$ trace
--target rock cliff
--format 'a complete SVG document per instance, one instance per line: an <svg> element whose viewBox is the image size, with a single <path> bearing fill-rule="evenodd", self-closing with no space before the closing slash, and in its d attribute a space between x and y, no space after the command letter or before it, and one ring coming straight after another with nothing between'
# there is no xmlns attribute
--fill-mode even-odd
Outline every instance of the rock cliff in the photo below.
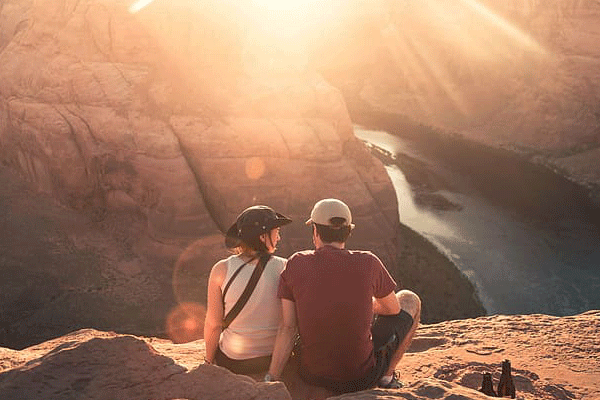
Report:
<svg viewBox="0 0 600 400"><path fill-rule="evenodd" d="M221 233L250 204L267 203L296 221L284 229L279 255L288 256L295 250L310 247L310 236L303 223L316 199L338 196L351 206L357 227L349 244L376 252L398 279L400 269L426 268L430 263L444 273L419 283L427 306L422 316L429 321L480 315L484 312L469 281L429 244L415 239L413 233L399 225L395 193L382 164L353 136L352 125L343 95L309 67L257 64L246 44L245 28L232 4L225 2L156 1L137 13L130 12L131 0L5 0L0 3L0 160L2 164L2 297L0 343L20 348L85 326L146 335L172 336L174 327L168 322L193 308L194 318L201 319L208 273L214 262L226 255ZM439 307L439 286L452 287L456 281L461 288L444 300L452 307ZM20 182L14 171L32 185ZM199 331L181 341L199 337Z"/></svg>
<svg viewBox="0 0 600 400"><path fill-rule="evenodd" d="M0 397L7 400L29 398L71 399L75 398L98 399L115 398L140 399L306 399L310 398L361 399L489 399L478 391L484 373L491 373L494 387L498 385L502 359L510 359L518 399L537 400L595 399L600 397L600 365L597 333L600 328L600 311L592 311L576 316L559 318L542 315L482 317L421 326L411 347L397 368L406 387L398 390L371 390L339 396L302 383L291 365L285 373L283 383L262 383L260 376L249 377L233 374L223 368L201 364L205 346L202 340L179 345L162 339L117 334L93 330L82 330L18 351L0 348Z"/></svg>
<svg viewBox="0 0 600 400"><path fill-rule="evenodd" d="M598 49L600 9L599 2L590 0L556 0L545 2L526 0L507 1L485 0L481 1L426 1L382 2L378 20L363 18L361 24L349 24L344 34L332 35L333 48L324 43L316 52L315 62L333 84L341 88L356 115L373 109L402 115L422 125L435 127L488 145L509 149L534 162L544 164L591 190L596 203L600 204L600 168L598 163L600 140L600 53Z"/></svg>
<svg viewBox="0 0 600 400"><path fill-rule="evenodd" d="M391 186L380 164L368 155L352 134L352 128L342 95L316 74L266 71L262 75L249 77L243 70L238 34L240 29L227 19L215 20L222 6L217 1L207 14L190 6L180 8L160 2L146 12L129 14L126 1L52 1L32 2L11 0L3 3L0 84L1 88L1 159L46 192L75 209L86 209L100 217L108 209L138 209L147 216L149 232L158 240L204 237L225 229L248 204L267 203L300 221L317 198L336 195L354 207L357 221L367 228L361 241L372 235L371 243L390 260L395 256L391 239L398 224ZM295 244L300 235L294 232L285 241L286 249Z"/></svg>

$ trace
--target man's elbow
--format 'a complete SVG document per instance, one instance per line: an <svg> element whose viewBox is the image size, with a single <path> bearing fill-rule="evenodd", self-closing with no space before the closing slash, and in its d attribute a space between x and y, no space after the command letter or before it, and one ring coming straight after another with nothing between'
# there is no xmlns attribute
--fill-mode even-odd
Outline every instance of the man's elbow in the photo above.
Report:
<svg viewBox="0 0 600 400"><path fill-rule="evenodd" d="M374 310L377 314L386 315L394 315L398 314L401 310L401 306L395 295L391 295L384 298L379 299L375 299Z"/></svg>

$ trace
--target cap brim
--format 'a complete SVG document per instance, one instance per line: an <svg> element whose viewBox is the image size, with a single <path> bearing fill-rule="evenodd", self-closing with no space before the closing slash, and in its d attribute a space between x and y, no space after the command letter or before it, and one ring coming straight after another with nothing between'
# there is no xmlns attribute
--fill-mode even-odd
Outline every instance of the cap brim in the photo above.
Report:
<svg viewBox="0 0 600 400"><path fill-rule="evenodd" d="M241 242L241 240L238 236L238 230L237 225L235 222L227 231L225 235L225 246L230 249L231 249L235 248L239 246Z"/></svg>
<svg viewBox="0 0 600 400"><path fill-rule="evenodd" d="M291 219L287 217L282 214L278 213L276 213L277 218L275 223L275 227L278 227L286 225L291 223L292 221Z"/></svg>
<svg viewBox="0 0 600 400"><path fill-rule="evenodd" d="M313 223L312 219L309 218L305 223L307 225L311 225ZM353 223L352 222L349 226L352 231L355 227L355 224ZM325 225L328 226L330 225ZM349 225L344 225L347 226Z"/></svg>

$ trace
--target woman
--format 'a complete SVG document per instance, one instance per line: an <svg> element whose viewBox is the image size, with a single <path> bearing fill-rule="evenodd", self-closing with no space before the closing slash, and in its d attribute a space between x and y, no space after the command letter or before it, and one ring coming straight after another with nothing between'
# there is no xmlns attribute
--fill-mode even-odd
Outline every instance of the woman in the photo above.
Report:
<svg viewBox="0 0 600 400"><path fill-rule="evenodd" d="M226 233L225 244L227 248L233 250L235 254L216 263L211 270L208 283L207 311L204 329L204 336L206 347L206 363L220 365L238 374L251 374L264 372L268 369L281 315L281 305L276 295L280 275L285 266L286 259L272 255L280 238L279 232L281 226L289 224L291 220L266 206L252 206L243 211ZM237 303L252 279L253 274L258 280L254 289L237 315L231 320L232 315L231 310L240 307ZM259 273L262 264L265 270Z"/></svg>

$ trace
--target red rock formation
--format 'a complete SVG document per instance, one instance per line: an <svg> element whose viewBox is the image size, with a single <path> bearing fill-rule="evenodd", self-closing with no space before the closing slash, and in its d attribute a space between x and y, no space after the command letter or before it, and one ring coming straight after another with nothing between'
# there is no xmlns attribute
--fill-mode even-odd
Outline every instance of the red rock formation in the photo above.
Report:
<svg viewBox="0 0 600 400"><path fill-rule="evenodd" d="M158 240L207 237L228 226L239 212L250 204L267 203L301 221L318 198L335 196L343 199L353 208L363 234L355 243L368 246L390 261L396 256L392 239L398 223L394 192L380 162L367 154L352 134L352 126L341 94L314 73L298 71L267 71L249 79L243 67L239 28L234 17L216 18L225 6L216 1L208 13L191 5L172 6L161 1L137 14L128 13L129 2L88 0L83 2L47 1L33 3L13 0L3 6L2 47L0 63L1 158L39 187L75 209L89 209L97 213L107 209L138 209L147 216L149 232ZM284 237L286 250L310 244L306 234L297 228Z"/></svg>
<svg viewBox="0 0 600 400"><path fill-rule="evenodd" d="M17 182L9 172L2 168L2 246L9 249L3 253L1 277L3 298L0 342L22 347L85 326L143 334L166 335L168 315L179 303L204 303L207 275L213 263L227 254L220 235L240 211L251 204L266 203L295 219L284 231L279 255L312 246L305 221L316 199L338 196L351 206L357 227L349 246L370 249L383 259L396 277L399 230L397 203L392 185L380 161L372 156L352 134L352 126L342 94L316 73L298 67L249 71L243 62L242 30L226 2L210 1L210 9L194 8L192 3L157 1L136 15L128 12L130 1L5 0L0 5L0 161L33 184L35 191ZM484 312L471 293L463 294L476 309L456 307L455 318ZM430 312L437 320L447 317L445 309ZM460 275L447 261L443 266Z"/></svg>
<svg viewBox="0 0 600 400"><path fill-rule="evenodd" d="M384 2L381 23L358 32L357 24L346 29L356 35L340 35L322 43L334 42L335 51L324 43L315 62L331 81L342 90L357 111L373 108L405 116L417 123L442 129L488 145L505 147L559 170L571 179L596 190L596 200L600 203L600 165L597 161L600 144L600 53L598 49L600 9L599 3L591 0L555 0L547 2L525 0L507 1L486 0L478 1Z"/></svg>
<svg viewBox="0 0 600 400"><path fill-rule="evenodd" d="M491 373L494 386L498 383L502 360L510 358L517 397L524 400L552 400L582 398L596 399L600 394L597 332L600 327L600 311L591 311L580 315L560 318L542 315L485 317L421 326L411 348L397 367L406 388L395 390L376 389L334 397L332 393L303 384L291 368L286 372L283 383L260 383L260 375L253 378L233 374L223 368L201 364L204 351L203 340L178 345L162 339L137 337L93 330L83 330L19 351L0 348L0 397L7 400L29 398L69 399L79 397L90 399L122 398L199 399L213 398L226 399L305 399L309 398L368 399L408 398L415 399L489 399L478 391L484 373Z"/></svg>

